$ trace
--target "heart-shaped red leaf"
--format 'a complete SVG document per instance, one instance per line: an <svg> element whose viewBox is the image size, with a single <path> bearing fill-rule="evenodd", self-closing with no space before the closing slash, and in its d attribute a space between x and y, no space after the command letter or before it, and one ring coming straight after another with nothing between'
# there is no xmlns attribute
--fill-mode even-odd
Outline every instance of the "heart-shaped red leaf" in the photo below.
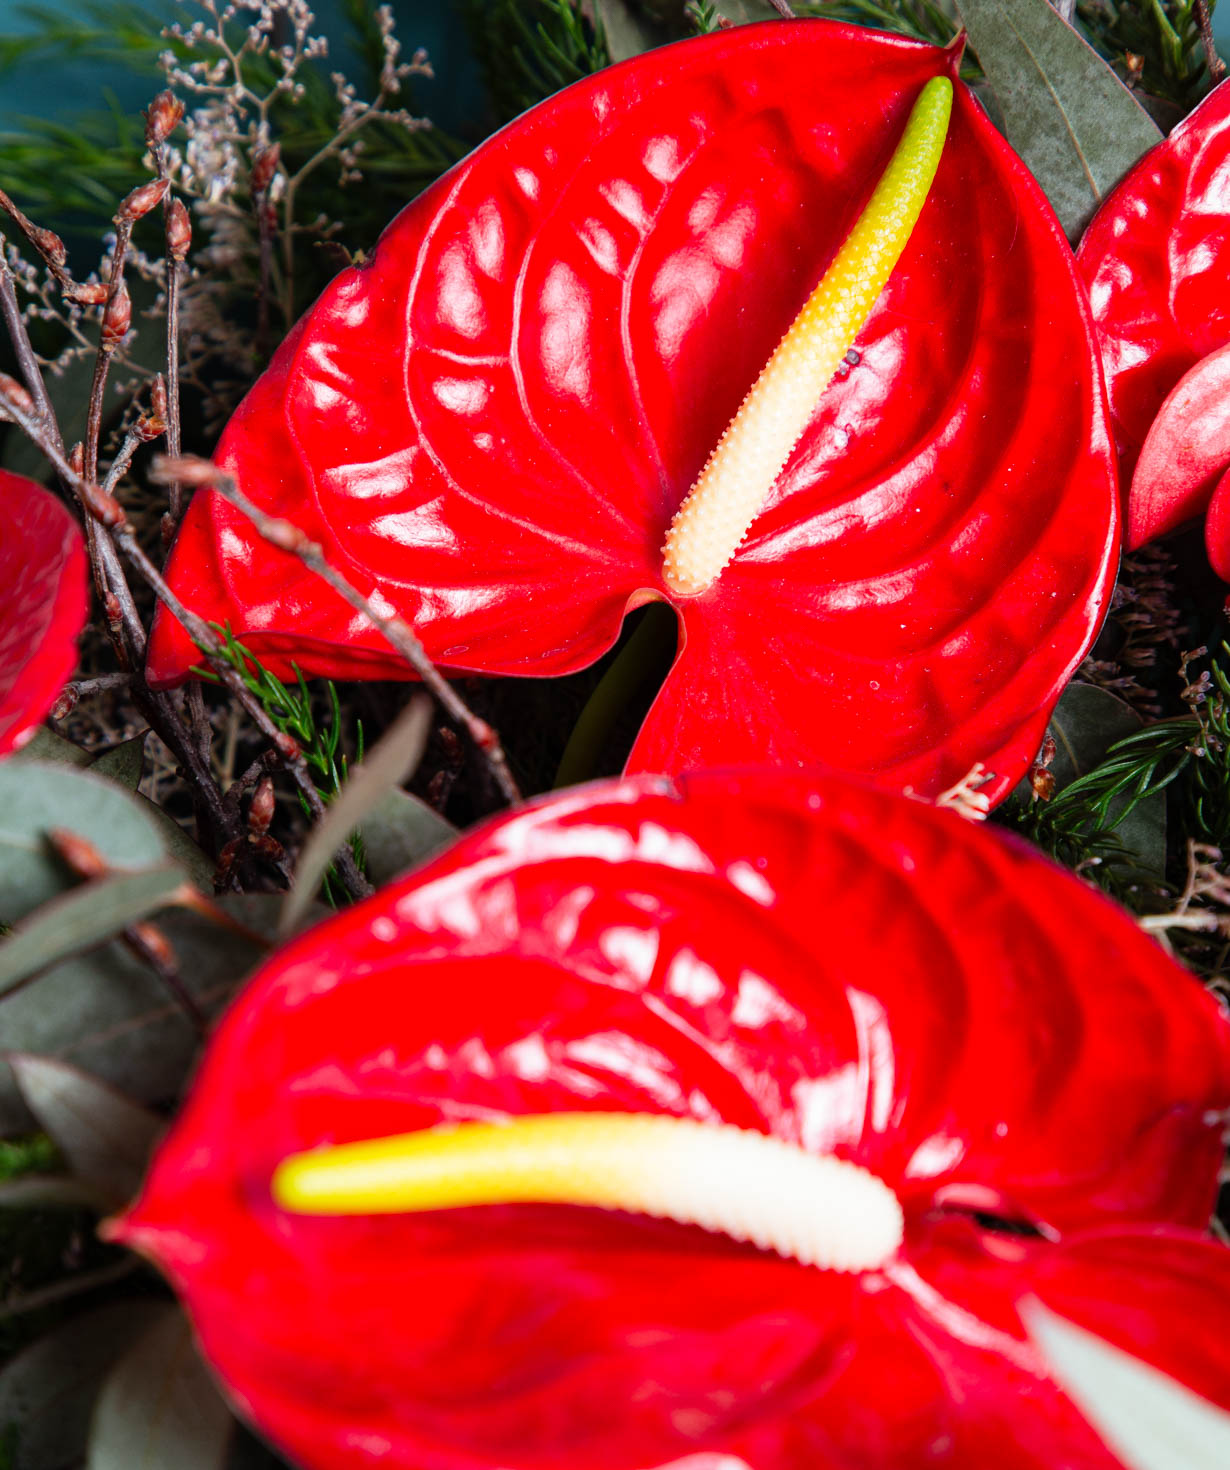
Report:
<svg viewBox="0 0 1230 1470"><path fill-rule="evenodd" d="M342 273L296 330L227 428L217 455L261 506L301 525L362 590L376 593L413 623L435 661L455 669L547 676L588 665L610 646L629 607L671 595L661 575L664 532L727 422L862 209L925 82L955 70L956 54L816 20L742 28L653 52L570 88L509 126L396 219L364 266ZM677 601L684 648L631 756L630 770L748 761L834 764L934 794L983 760L995 773L987 794L1002 796L1034 755L1049 706L1096 631L1113 571L1116 535L1112 463L1084 298L1053 214L1024 168L961 85L936 181L902 259L733 562L703 595ZM297 562L263 544L244 518L210 494L194 503L171 561L174 587L200 614L227 622L272 669L344 676L406 676L379 636ZM152 639L151 676L178 680L198 657L181 629L164 613Z"/></svg>
<svg viewBox="0 0 1230 1470"><path fill-rule="evenodd" d="M0 614L0 755L22 746L45 715L77 664L76 641L87 617L86 562L83 541L73 517L58 499L31 480L0 470L0 511L5 523L0 539L0 582L5 592Z"/></svg>
<svg viewBox="0 0 1230 1470"><path fill-rule="evenodd" d="M966 1465L1001 1432L1037 1362L1022 1348L1012 1304L1023 1283L1002 1273L1003 1250L951 1215L988 1210L1057 1230L1135 1220L1204 1224L1213 1198L1230 1089L1230 1027L1213 1000L1110 903L1022 846L922 805L834 781L767 775L627 780L539 804L481 829L424 870L302 937L267 964L221 1028L190 1099L120 1236L157 1258L186 1296L209 1354L252 1415L306 1467L336 1470L366 1453L400 1466L672 1466L691 1450L731 1453L758 1470L921 1462L910 1453L963 1421L958 1378L980 1404L950 1462ZM350 1219L289 1216L269 1196L273 1166L301 1149L462 1121L559 1110L649 1112L729 1122L867 1165L901 1196L907 1241L891 1268L857 1278L806 1269L681 1226L568 1207L525 1206ZM1074 1422L1056 1407L1038 1443L1054 1452ZM1072 1454L1009 1463L1114 1463Z"/></svg>
<svg viewBox="0 0 1230 1470"><path fill-rule="evenodd" d="M1230 345L1210 354L1185 373L1161 405L1142 446L1131 485L1126 534L1131 545L1140 546L1202 513L1208 505L1217 481L1230 465Z"/></svg>
<svg viewBox="0 0 1230 1470"><path fill-rule="evenodd" d="M1130 478L1153 421L1180 380L1201 361L1230 343L1230 196L1225 185L1230 159L1230 85L1223 83L1133 168L1100 209L1079 246L1078 261L1089 288L1124 479ZM1128 545L1134 548L1203 509L1189 486L1171 509L1150 475L1141 482L1139 506L1134 483L1128 517Z"/></svg>

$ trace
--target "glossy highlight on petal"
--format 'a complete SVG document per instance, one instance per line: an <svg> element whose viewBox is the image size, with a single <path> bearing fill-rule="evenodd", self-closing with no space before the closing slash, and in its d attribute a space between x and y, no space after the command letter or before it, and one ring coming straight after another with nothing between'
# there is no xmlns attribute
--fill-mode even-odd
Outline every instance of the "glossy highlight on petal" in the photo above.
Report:
<svg viewBox="0 0 1230 1470"><path fill-rule="evenodd" d="M1143 1356L1210 1396L1230 1380L1210 1325L1190 1349L1183 1316L1200 1271L1230 1301L1229 1255L1198 1240L1214 1198L1230 1091L1230 1024L1216 1003L1116 907L1020 844L929 807L834 779L763 773L632 779L577 790L486 824L425 868L299 938L266 964L218 1030L186 1108L158 1152L144 1193L113 1234L156 1260L185 1298L208 1356L259 1427L307 1470L351 1470L368 1459L404 1470L660 1470L723 1455L754 1470L923 1464L941 1443L951 1467L1072 1465L1114 1470L1118 1463L1048 1377L1015 1312L1024 1293L1115 1341L1131 1334ZM902 1248L877 1270L821 1271L698 1228L614 1210L546 1203L492 1204L406 1214L307 1216L277 1208L269 1182L287 1156L389 1136L562 1113L630 1114L728 1125L869 1169L896 1193L905 1212ZM1014 1223L1011 1233L987 1228L987 1213Z"/></svg>
<svg viewBox="0 0 1230 1470"><path fill-rule="evenodd" d="M295 521L358 586L379 589L445 669L546 677L587 667L612 646L628 610L656 597L678 604L681 651L632 751L628 769L666 772L745 761L837 767L933 797L981 761L995 774L987 795L999 801L1034 757L1051 704L1092 640L1105 610L1118 546L1114 466L1086 303L1063 235L1034 181L959 81L940 165L908 245L728 566L704 593L677 598L662 575L666 530L742 401L862 214L923 88L957 68L954 53L826 21L773 22L662 47L569 88L507 127L393 220L366 264L341 274L291 335L226 429L216 455L262 508ZM174 588L199 614L228 623L275 673L387 678L407 674L376 634L299 563L263 544L243 517L211 494L196 496L169 565ZM198 657L182 629L163 613L151 638L150 675L160 683L181 680Z"/></svg>
<svg viewBox="0 0 1230 1470"><path fill-rule="evenodd" d="M77 664L77 638L87 618L86 560L83 540L72 515L56 497L29 479L0 470L0 512L5 526L0 538L0 584L5 590L0 616L0 755L21 747L46 714Z"/></svg>

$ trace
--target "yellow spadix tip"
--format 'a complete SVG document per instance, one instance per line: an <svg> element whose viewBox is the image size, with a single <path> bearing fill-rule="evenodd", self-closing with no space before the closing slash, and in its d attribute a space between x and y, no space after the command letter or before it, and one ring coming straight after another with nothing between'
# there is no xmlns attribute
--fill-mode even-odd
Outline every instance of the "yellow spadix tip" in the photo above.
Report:
<svg viewBox="0 0 1230 1470"><path fill-rule="evenodd" d="M818 401L867 320L907 244L928 195L945 145L954 89L948 76L926 82L912 109L899 144L867 204L821 280L751 388L673 520L663 548L663 578L673 592L686 596L701 593L719 576L746 535L808 423Z"/></svg>

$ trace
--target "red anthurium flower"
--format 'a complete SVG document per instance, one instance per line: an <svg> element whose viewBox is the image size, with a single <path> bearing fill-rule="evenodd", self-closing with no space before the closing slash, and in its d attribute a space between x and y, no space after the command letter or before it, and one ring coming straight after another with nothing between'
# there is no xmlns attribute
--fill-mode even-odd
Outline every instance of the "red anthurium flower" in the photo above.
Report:
<svg viewBox="0 0 1230 1470"><path fill-rule="evenodd" d="M1203 512L1222 473L1230 466L1230 417L1225 410L1230 332L1230 86L1220 85L1163 141L1137 164L1102 206L1081 243L1077 258L1089 287L1124 478L1130 478L1126 539L1130 547L1140 546Z"/></svg>
<svg viewBox="0 0 1230 1470"><path fill-rule="evenodd" d="M341 274L282 347L225 432L216 456L261 506L300 525L352 579L406 616L442 667L500 674L558 675L590 664L615 641L626 612L655 598L673 604L682 622L682 649L630 756L632 771L750 761L828 764L935 795L982 760L995 774L987 795L1003 796L1035 753L1049 707L1094 634L1113 573L1117 530L1112 458L1086 305L1064 239L1036 184L960 83L945 144L910 240L810 417L731 562L703 592L678 593L663 572L666 531L742 400L863 210L927 82L956 74L957 54L823 21L745 27L652 52L572 87L506 128L393 221L369 262ZM194 503L172 558L172 583L197 612L227 622L271 668L347 677L401 677L406 671L348 606L212 494ZM166 614L152 638L151 676L179 680L199 655Z"/></svg>
<svg viewBox="0 0 1230 1470"><path fill-rule="evenodd" d="M0 755L21 747L46 714L77 663L76 641L87 617L86 560L82 538L73 517L58 499L31 480L0 470L0 511L5 523L0 539L0 584L5 588L0 614Z"/></svg>
<svg viewBox="0 0 1230 1470"><path fill-rule="evenodd" d="M303 936L268 963L220 1029L184 1113L157 1156L144 1195L114 1233L159 1261L188 1301L207 1353L251 1417L308 1470L379 1463L409 1469L798 1470L923 1465L1116 1466L1028 1344L1014 1304L1027 1295L1230 1405L1230 1254L1200 1238L1215 1188L1230 1087L1230 1027L1215 1004L1115 907L1027 849L926 806L829 778L703 774L675 781L641 776L534 805L477 831L421 872ZM871 1269L829 1271L668 1220L560 1203L497 1204L415 1213L304 1215L275 1204L275 1169L307 1149L405 1134L436 1143L435 1125L502 1122L508 1136L542 1114L685 1119L734 1126L848 1175L860 1164L900 1201L896 1238ZM700 1181L718 1217L764 1199L739 1170ZM986 1213L1016 1222L1024 1234L990 1228Z"/></svg>

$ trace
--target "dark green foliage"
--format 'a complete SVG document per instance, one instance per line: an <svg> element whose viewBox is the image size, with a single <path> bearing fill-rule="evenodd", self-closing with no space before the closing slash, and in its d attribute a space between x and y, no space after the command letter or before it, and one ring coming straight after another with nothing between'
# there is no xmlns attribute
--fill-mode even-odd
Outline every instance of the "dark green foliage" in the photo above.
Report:
<svg viewBox="0 0 1230 1470"><path fill-rule="evenodd" d="M943 46L951 42L960 29L952 5L945 0L809 0L793 5L797 15L818 17L898 32L918 40Z"/></svg>
<svg viewBox="0 0 1230 1470"><path fill-rule="evenodd" d="M606 67L611 60L604 36L584 12L579 0L464 0L470 31L497 118L502 124L565 86Z"/></svg>
<svg viewBox="0 0 1230 1470"><path fill-rule="evenodd" d="M1193 107L1211 85L1197 19L1197 0L1080 0L1077 13L1090 40L1113 62L1125 77L1136 79L1142 91L1175 105L1183 113ZM1207 0L1210 14L1215 10L1216 0Z"/></svg>
<svg viewBox="0 0 1230 1470"><path fill-rule="evenodd" d="M694 34L708 34L720 29L721 16L710 0L688 0L685 9L685 14Z"/></svg>

